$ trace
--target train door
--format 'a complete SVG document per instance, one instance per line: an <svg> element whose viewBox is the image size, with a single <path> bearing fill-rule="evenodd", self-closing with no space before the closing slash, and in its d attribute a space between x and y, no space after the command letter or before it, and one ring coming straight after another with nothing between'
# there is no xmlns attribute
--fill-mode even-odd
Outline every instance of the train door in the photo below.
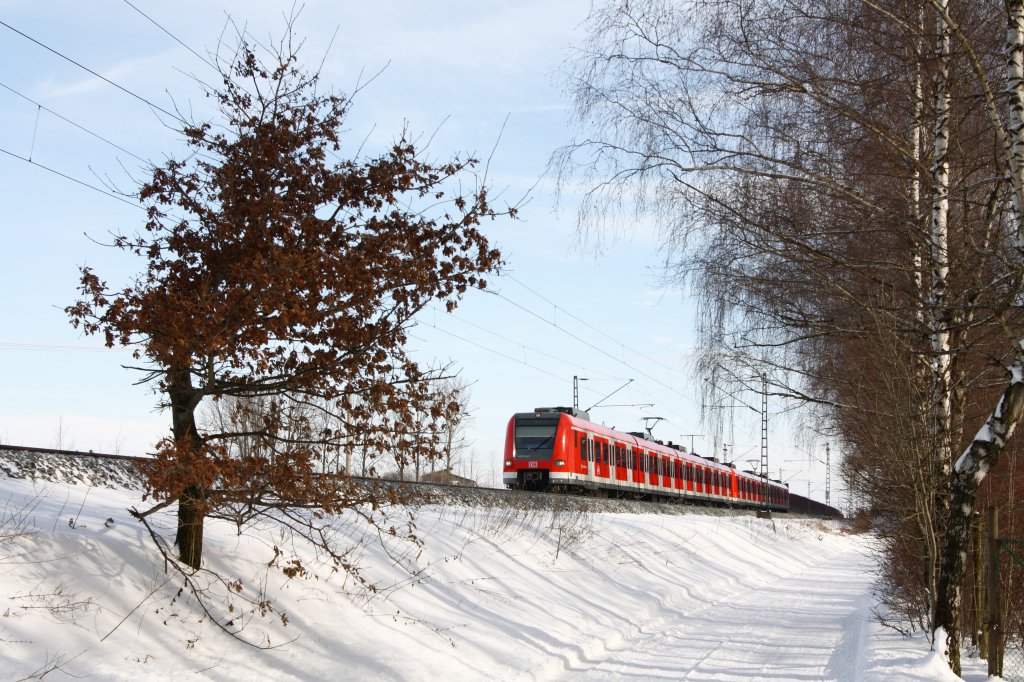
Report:
<svg viewBox="0 0 1024 682"><path fill-rule="evenodd" d="M643 488L646 484L646 471L647 453L642 450L637 453L637 468L635 474L636 478L635 479Z"/></svg>
<svg viewBox="0 0 1024 682"><path fill-rule="evenodd" d="M632 464L632 480L634 484L641 486L643 482L643 474L642 470L643 464L643 459L645 455L643 449L638 447L634 450Z"/></svg>
<svg viewBox="0 0 1024 682"><path fill-rule="evenodd" d="M609 444L606 442L597 441L597 452L595 453L594 470L595 477L600 478L608 478L608 456Z"/></svg>
<svg viewBox="0 0 1024 682"><path fill-rule="evenodd" d="M593 447L593 442L586 433L579 433L579 447L580 455L577 467L577 473L589 478Z"/></svg>
<svg viewBox="0 0 1024 682"><path fill-rule="evenodd" d="M614 446L614 457L612 458L613 470L613 479L617 482L625 480L626 476L626 451L625 446L616 443Z"/></svg>

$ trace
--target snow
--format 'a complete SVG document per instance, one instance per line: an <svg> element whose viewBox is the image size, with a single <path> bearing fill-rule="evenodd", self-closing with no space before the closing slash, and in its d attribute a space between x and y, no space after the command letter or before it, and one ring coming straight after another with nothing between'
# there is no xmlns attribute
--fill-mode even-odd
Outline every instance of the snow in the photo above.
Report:
<svg viewBox="0 0 1024 682"><path fill-rule="evenodd" d="M518 680L901 680L957 680L922 637L906 638L877 624L874 618L872 537L845 533L839 523L777 516L774 520L698 513L676 514L585 513L569 510L429 505L414 511L422 547L394 542L386 548L350 518L339 519L336 527L353 544L365 577L382 589L374 594L321 565L309 579L290 579L268 564L274 545L289 541L271 526L240 533L227 523L209 522L206 532L206 565L245 584L245 594L269 597L276 611L264 617L235 610L245 639L275 648L254 648L229 637L201 614L187 594L177 594L181 579L168 575L144 531L125 510L139 503L138 490L90 486L81 482L13 479L0 474L0 681L21 679L162 680L177 675L217 680L257 679ZM170 535L173 509L156 520ZM986 679L974 660L966 680Z"/></svg>

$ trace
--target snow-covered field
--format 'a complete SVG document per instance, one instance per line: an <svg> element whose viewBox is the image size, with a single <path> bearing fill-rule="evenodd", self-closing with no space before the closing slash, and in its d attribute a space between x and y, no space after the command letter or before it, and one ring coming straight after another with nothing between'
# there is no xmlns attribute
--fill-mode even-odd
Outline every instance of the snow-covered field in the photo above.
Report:
<svg viewBox="0 0 1024 682"><path fill-rule="evenodd" d="M8 478L0 471L0 678L164 680L174 677L225 680L620 680L956 680L921 638L905 639L872 621L870 536L845 534L838 524L776 517L775 522L747 516L608 514L430 506L415 511L422 546L394 543L385 548L359 524L338 522L359 556L364 576L380 589L374 593L325 567L312 577L290 579L268 564L275 544L287 541L269 528L239 533L226 522L207 525L206 562L225 576L242 580L248 595L269 598L275 611L264 617L237 611L242 637L267 649L241 644L204 617L187 594L177 594L182 580L167 573L145 532L125 511L140 501L138 491ZM972 660L966 680L984 680L983 668ZM169 530L170 514L159 521Z"/></svg>

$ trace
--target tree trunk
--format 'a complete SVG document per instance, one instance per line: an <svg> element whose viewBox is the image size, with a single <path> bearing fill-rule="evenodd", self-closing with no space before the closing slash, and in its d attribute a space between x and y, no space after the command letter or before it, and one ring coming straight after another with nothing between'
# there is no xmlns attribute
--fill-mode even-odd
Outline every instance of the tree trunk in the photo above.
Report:
<svg viewBox="0 0 1024 682"><path fill-rule="evenodd" d="M952 496L941 562L935 630L944 629L949 664L955 674L961 674L960 655L960 615L969 531L977 489L989 471L997 464L1000 453L1019 422L1024 408L1024 352L1017 357L1010 369L1011 379L996 408L979 430L971 444L957 462L952 475Z"/></svg>
<svg viewBox="0 0 1024 682"><path fill-rule="evenodd" d="M203 491L197 486L189 486L178 501L177 530L175 541L182 562L194 569L200 569L202 559L204 520L205 516L204 505L205 501Z"/></svg>
<svg viewBox="0 0 1024 682"><path fill-rule="evenodd" d="M172 417L172 429L174 440L179 452L187 451L198 460L202 455L202 440L196 425L194 412L203 394L193 387L188 368L168 371L168 394L170 398ZM186 481L186 486L182 495L178 500L177 529L175 540L180 559L191 568L198 570L201 566L206 492L197 481Z"/></svg>
<svg viewBox="0 0 1024 682"><path fill-rule="evenodd" d="M932 396L931 412L932 472L935 517L933 531L939 543L944 535L943 521L948 517L948 484L952 462L952 443L950 439L951 413L950 389L951 385L950 330L952 322L947 302L949 186L950 95L948 86L950 65L950 31L943 15L948 10L948 0L938 0L939 11L936 17L936 46L937 69L934 79L934 99L933 156L931 168L931 191L930 244L931 287L929 299ZM938 567L932 562L927 569L931 625L936 622L936 599ZM938 552L930 552L929 561L934 561Z"/></svg>

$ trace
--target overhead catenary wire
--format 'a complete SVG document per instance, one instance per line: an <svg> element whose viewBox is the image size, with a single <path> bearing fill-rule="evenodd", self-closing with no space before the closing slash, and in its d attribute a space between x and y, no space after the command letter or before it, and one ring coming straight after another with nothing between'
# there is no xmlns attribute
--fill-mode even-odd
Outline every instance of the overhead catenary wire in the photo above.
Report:
<svg viewBox="0 0 1024 682"><path fill-rule="evenodd" d="M524 361L485 345L447 331L436 324L427 325L453 337L486 351L504 358L519 365L524 365L560 380L565 377L555 375L540 368L535 367ZM555 323L529 310L521 304L506 297L502 297L515 306L578 340L610 358L634 371L651 378L628 363L604 351L576 335L569 332ZM508 343L527 349L529 347L477 324L470 322L455 315L435 308L435 312L444 312L447 316L455 318L464 323ZM528 349L571 367L578 368L580 364L533 348ZM632 385L657 403L663 402L662 398L655 395L650 389L643 386L644 382L640 381ZM665 418L665 424L679 430L685 430L676 420ZM674 395L689 398L661 382L657 383L670 390ZM587 372L596 373L591 370L584 368Z"/></svg>
<svg viewBox="0 0 1024 682"><path fill-rule="evenodd" d="M564 377L560 376L522 360L517 359L509 355L483 345L444 329L426 321L420 320L419 323L432 328L444 334L448 335L486 351L496 354L517 364L519 364L559 380L564 380Z"/></svg>
<svg viewBox="0 0 1024 682"><path fill-rule="evenodd" d="M219 71L218 67L208 59L200 54L190 46L184 42L171 32L128 0L122 1L151 23L176 42L213 69Z"/></svg>
<svg viewBox="0 0 1024 682"><path fill-rule="evenodd" d="M10 151L4 148L0 148L0 152L38 167L65 179L115 199L128 205L138 208L142 210L146 210L143 205L132 202L125 198L62 172L49 167L38 162Z"/></svg>
<svg viewBox="0 0 1024 682"><path fill-rule="evenodd" d="M696 399L681 393L672 386L599 347L587 340L559 325L554 321L548 319L542 315L511 299L498 291L484 290L488 293L501 299L521 310L555 328L603 355L628 368L634 372L667 389L677 396L696 404Z"/></svg>
<svg viewBox="0 0 1024 682"><path fill-rule="evenodd" d="M179 115L166 109L146 98L113 81L70 57L1 20L0 25L6 28L59 57L109 84L150 107L186 125L189 123Z"/></svg>
<svg viewBox="0 0 1024 682"><path fill-rule="evenodd" d="M579 371L583 371L593 375L605 375L609 379L617 379L604 372L583 366L577 362L547 352L538 348L524 344L455 314L441 309L436 306L429 306L436 312L440 312L449 317L494 337L513 345L571 367Z"/></svg>
<svg viewBox="0 0 1024 682"><path fill-rule="evenodd" d="M42 110L77 128L99 140L119 150L141 162L148 164L150 162L116 143L61 114L31 98L7 84L0 81L0 87L1 87L33 104Z"/></svg>
<svg viewBox="0 0 1024 682"><path fill-rule="evenodd" d="M628 350L636 355L662 367L670 371L677 371L675 368L634 348L629 346L582 318L574 314L565 308L552 301L511 274L506 274L502 277L512 280L538 297L554 307L556 311L560 310L573 319L610 340L624 349Z"/></svg>

